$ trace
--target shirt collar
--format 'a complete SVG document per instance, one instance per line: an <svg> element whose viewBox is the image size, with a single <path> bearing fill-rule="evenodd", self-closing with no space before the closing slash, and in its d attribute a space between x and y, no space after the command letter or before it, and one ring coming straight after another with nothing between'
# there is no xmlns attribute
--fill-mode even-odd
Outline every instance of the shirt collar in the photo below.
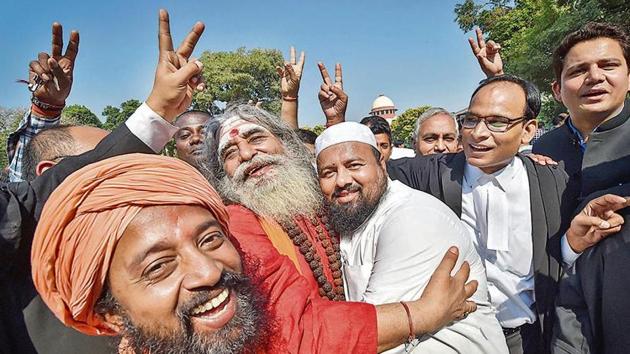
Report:
<svg viewBox="0 0 630 354"><path fill-rule="evenodd" d="M568 117L565 123L570 130L571 132L577 139L578 145L583 153L586 148L586 142L583 136L579 130L573 125L571 117Z"/></svg>
<svg viewBox="0 0 630 354"><path fill-rule="evenodd" d="M466 163L464 172L464 176L466 183L473 187L483 184L479 181L481 177L486 176L490 180L495 180L499 187L505 191L510 187L510 185L516 176L519 170L523 165L522 161L515 156L508 165L495 173L490 174L486 174L477 167Z"/></svg>
<svg viewBox="0 0 630 354"><path fill-rule="evenodd" d="M621 125L627 121L630 117L630 100L625 100L623 108L619 114L612 118L599 125L594 131L599 132L610 130L615 128Z"/></svg>

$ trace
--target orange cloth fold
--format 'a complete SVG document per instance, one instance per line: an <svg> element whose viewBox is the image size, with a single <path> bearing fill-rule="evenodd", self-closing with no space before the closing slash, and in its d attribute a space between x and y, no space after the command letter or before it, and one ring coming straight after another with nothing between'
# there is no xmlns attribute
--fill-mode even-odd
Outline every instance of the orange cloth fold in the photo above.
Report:
<svg viewBox="0 0 630 354"><path fill-rule="evenodd" d="M195 205L203 207L211 211L224 230L228 231L228 213L220 197L201 174L185 162L172 158L157 155L131 154L108 159L87 166L70 175L51 195L44 207L34 237L31 256L33 281L44 302L64 324L86 334L93 335L115 335L112 331L104 325L102 318L93 312L94 305L100 296L107 277L110 264L116 245L126 228L142 208L161 205Z"/></svg>
<svg viewBox="0 0 630 354"><path fill-rule="evenodd" d="M270 219L262 217L258 217L258 219L262 228L275 248L280 254L288 257L295 266L299 273L303 274L297 255L295 246L294 246L293 242L281 226L276 222Z"/></svg>

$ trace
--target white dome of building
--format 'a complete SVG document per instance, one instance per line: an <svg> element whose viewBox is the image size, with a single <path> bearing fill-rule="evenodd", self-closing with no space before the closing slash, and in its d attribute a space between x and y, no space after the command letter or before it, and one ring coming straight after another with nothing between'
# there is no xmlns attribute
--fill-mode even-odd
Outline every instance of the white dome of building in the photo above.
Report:
<svg viewBox="0 0 630 354"><path fill-rule="evenodd" d="M372 106L372 111L379 110L383 108L394 108L395 106L393 102L390 98L386 96L381 94L373 101Z"/></svg>
<svg viewBox="0 0 630 354"><path fill-rule="evenodd" d="M379 116L387 120L390 124L396 117L396 113L397 109L394 104L392 100L388 97L382 94L373 101L371 110L369 114L372 115Z"/></svg>

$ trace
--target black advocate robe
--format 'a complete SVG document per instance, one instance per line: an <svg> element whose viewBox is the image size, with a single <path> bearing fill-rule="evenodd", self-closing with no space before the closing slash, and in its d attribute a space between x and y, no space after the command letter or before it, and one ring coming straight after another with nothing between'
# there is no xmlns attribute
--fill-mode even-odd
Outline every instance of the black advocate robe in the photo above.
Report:
<svg viewBox="0 0 630 354"><path fill-rule="evenodd" d="M573 201L576 196L565 193L568 177L562 168L557 166L544 166L536 164L530 159L521 155L517 155L523 162L528 174L529 183L532 225L533 259L535 283L536 309L542 329L545 348L549 348L553 323L554 301L557 289L557 282L562 274L561 263L560 240L568 226L562 213L572 213L572 211L562 209L565 200ZM466 159L464 152L454 154L442 154L399 159L388 163L387 170L390 178L398 180L411 187L431 194L444 202L460 217L462 212L462 186Z"/></svg>
<svg viewBox="0 0 630 354"><path fill-rule="evenodd" d="M561 280L558 291L556 312L558 320L555 324L552 350L554 354L576 353L609 354L625 354L630 353L630 207L617 212L624 217L624 225L619 233L611 235L583 253L575 263L575 271ZM598 192L586 198L584 204L597 196L609 193L630 197L630 183L610 189Z"/></svg>
<svg viewBox="0 0 630 354"><path fill-rule="evenodd" d="M122 124L99 143L95 149L78 156L66 158L32 182L8 183L0 189L0 338L0 353L99 353L107 347L103 337L89 337L63 326L45 306L37 294L32 281L30 262L31 243L38 220L45 202L54 189L68 176L77 170L91 163L111 157L132 152L153 153L151 149L130 132L126 125Z"/></svg>

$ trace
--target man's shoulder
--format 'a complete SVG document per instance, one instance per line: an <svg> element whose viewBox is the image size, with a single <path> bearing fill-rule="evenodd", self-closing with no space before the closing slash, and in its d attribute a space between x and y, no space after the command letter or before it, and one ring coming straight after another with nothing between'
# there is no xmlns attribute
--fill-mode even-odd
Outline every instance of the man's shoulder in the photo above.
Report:
<svg viewBox="0 0 630 354"><path fill-rule="evenodd" d="M427 219L423 217L428 217L436 215L443 215L448 218L453 218L453 220L459 220L449 207L431 194L418 190L412 188L398 181L390 181L392 184L392 195L388 198L391 202L390 208L398 218L409 218L408 222L413 222L418 219L419 214L423 216L422 221Z"/></svg>
<svg viewBox="0 0 630 354"><path fill-rule="evenodd" d="M570 149L574 142L574 137L569 127L565 124L546 133L536 140L532 148L532 153L540 154L552 157L560 150Z"/></svg>

